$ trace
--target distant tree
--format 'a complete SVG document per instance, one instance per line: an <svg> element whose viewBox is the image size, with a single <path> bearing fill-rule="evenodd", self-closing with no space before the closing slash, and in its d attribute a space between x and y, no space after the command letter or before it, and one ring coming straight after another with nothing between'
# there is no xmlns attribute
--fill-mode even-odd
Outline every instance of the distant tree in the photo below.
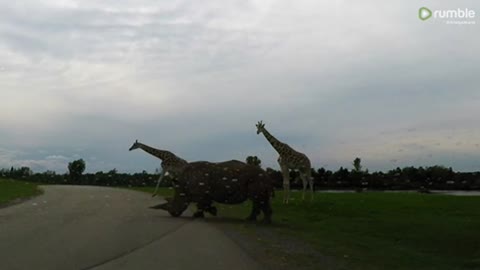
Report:
<svg viewBox="0 0 480 270"><path fill-rule="evenodd" d="M255 165L253 166L261 167L261 160L256 156L248 156L246 159L246 163L250 165Z"/></svg>
<svg viewBox="0 0 480 270"><path fill-rule="evenodd" d="M439 183L443 183L447 181L451 176L451 168L447 168L444 166L437 165L429 167L428 167L426 171L428 177L434 182Z"/></svg>
<svg viewBox="0 0 480 270"><path fill-rule="evenodd" d="M317 187L321 186L326 184L328 177L325 169L323 168L319 168L316 172L312 167L312 176L314 179L314 185Z"/></svg>
<svg viewBox="0 0 480 270"><path fill-rule="evenodd" d="M9 171L8 170L4 170L2 174L9 177L16 179L23 179L28 178L33 175L33 171L28 167L25 166L18 168L11 167Z"/></svg>
<svg viewBox="0 0 480 270"><path fill-rule="evenodd" d="M340 167L338 171L334 172L331 176L332 180L336 182L335 185L341 184L342 185L349 185L349 177L350 173L347 168Z"/></svg>
<svg viewBox="0 0 480 270"><path fill-rule="evenodd" d="M354 168L354 172L361 172L362 168L361 161L361 159L357 157L358 158L355 158L352 164L353 164Z"/></svg>
<svg viewBox="0 0 480 270"><path fill-rule="evenodd" d="M19 169L20 176L24 178L32 175L33 173L33 171L28 167L24 166Z"/></svg>
<svg viewBox="0 0 480 270"><path fill-rule="evenodd" d="M69 173L72 180L73 181L78 181L85 170L86 166L85 162L83 159L79 159L69 163L68 166Z"/></svg>

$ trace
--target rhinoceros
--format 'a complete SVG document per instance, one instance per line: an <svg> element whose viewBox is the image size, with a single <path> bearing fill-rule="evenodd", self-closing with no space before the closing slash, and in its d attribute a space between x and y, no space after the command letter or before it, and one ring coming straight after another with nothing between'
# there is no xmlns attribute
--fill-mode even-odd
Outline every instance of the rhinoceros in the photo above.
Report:
<svg viewBox="0 0 480 270"><path fill-rule="evenodd" d="M166 198L167 202L153 207L152 208L167 210L172 216L177 217L181 215L186 209L190 203L197 203L198 210L193 217L203 217L203 212L206 211L216 216L217 209L211 205L214 202L229 204L238 204L250 199L253 204L251 213L247 220L255 221L261 210L264 214L264 220L267 224L271 222L272 209L270 202L270 198L274 195L273 190L273 182L266 172L259 167L235 160L223 162L214 163L203 161L189 163L185 168L181 174L177 176L177 180L174 184L174 189L175 193L173 198Z"/></svg>

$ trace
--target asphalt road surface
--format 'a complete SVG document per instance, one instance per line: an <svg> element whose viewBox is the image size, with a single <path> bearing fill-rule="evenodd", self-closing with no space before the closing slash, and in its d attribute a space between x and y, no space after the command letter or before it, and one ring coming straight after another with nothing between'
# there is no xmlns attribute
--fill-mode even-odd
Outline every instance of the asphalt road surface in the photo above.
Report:
<svg viewBox="0 0 480 270"><path fill-rule="evenodd" d="M105 188L85 186L43 186L45 194L20 204L0 209L0 269L5 270L28 269L53 269L57 270L70 269L114 270L133 269L204 269L208 270L223 269L259 269L258 265L239 247L216 228L201 220L193 220L190 213L185 212L184 217L176 218L170 217L167 212L147 208L162 201L158 198L151 198L148 194L116 188Z"/></svg>

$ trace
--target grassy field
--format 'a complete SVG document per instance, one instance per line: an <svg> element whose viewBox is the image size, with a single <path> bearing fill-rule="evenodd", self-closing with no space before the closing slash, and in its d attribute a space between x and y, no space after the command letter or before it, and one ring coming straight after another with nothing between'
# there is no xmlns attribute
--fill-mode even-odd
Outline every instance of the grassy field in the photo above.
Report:
<svg viewBox="0 0 480 270"><path fill-rule="evenodd" d="M299 267L313 256L311 252L289 254L288 245L273 243L278 239L291 239L300 240L316 252L334 260L339 269L480 269L480 197L466 197L410 193L381 193L377 192L355 193L317 193L313 203L299 201L300 193L292 193L294 200L288 205L281 204L282 193L278 191L273 202L274 216L274 225L268 227L234 221L247 216L250 210L250 203L233 206L219 204L219 217L210 219L224 219L231 220L231 227L259 242L269 252L277 255L287 261L290 260ZM162 194L170 196L172 190L162 189ZM266 231L274 236L258 238ZM151 187L142 190L151 192Z"/></svg>
<svg viewBox="0 0 480 270"><path fill-rule="evenodd" d="M0 179L0 206L3 206L15 200L28 198L36 195L41 194L41 190L34 184L26 182L6 179Z"/></svg>

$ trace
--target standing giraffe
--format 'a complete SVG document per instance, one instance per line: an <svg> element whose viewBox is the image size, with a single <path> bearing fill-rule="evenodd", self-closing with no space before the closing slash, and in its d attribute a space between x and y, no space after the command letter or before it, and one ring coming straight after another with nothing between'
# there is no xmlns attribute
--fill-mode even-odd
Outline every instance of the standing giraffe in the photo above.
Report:
<svg viewBox="0 0 480 270"><path fill-rule="evenodd" d="M296 151L287 144L281 142L268 132L265 128L265 124L261 121L256 124L257 130L257 134L262 133L272 146L279 154L278 162L281 168L283 179L284 194L284 198L283 202L287 204L289 200L290 184L290 170L298 170L303 183L303 192L302 199L305 200L305 195L307 184L310 186L311 196L311 200L313 200L313 182L311 176L311 164L309 158L304 154Z"/></svg>
<svg viewBox="0 0 480 270"><path fill-rule="evenodd" d="M164 150L160 150L146 145L141 143L137 139L131 147L130 147L129 151L139 148L152 155L162 160L161 164L162 170L152 197L156 196L157 194L160 183L167 172L174 177L181 173L185 167L189 163L186 161L178 157L174 154L169 151Z"/></svg>

